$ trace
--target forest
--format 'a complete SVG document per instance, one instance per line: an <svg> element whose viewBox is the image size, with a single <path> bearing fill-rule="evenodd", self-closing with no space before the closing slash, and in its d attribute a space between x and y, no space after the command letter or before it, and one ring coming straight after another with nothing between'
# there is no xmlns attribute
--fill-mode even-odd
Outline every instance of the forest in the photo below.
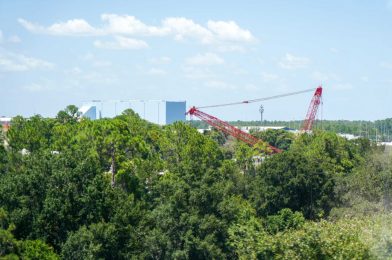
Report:
<svg viewBox="0 0 392 260"><path fill-rule="evenodd" d="M15 117L9 130L1 136L0 155L0 259L381 259L392 258L392 155L367 138L347 140L328 128L298 135L281 130L269 130L252 134L281 149L282 153L270 155L267 144L262 141L253 147L224 135L214 129L201 134L190 124L178 122L171 125L159 126L145 121L131 110L127 110L117 117L97 120L80 119L76 107L71 105L59 112L55 118L44 118L38 115L29 118Z"/></svg>

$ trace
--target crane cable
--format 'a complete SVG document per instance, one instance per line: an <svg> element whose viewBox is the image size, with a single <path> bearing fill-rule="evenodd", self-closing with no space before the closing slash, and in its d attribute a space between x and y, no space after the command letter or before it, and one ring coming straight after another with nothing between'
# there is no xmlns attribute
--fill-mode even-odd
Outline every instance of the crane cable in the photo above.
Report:
<svg viewBox="0 0 392 260"><path fill-rule="evenodd" d="M235 105L246 104L263 101L279 98L285 97L288 96L300 94L314 91L316 89L314 88L310 88L312 89L308 89L300 91L294 92L278 95L262 98L255 99L242 101L240 102L235 102L222 104L205 106L197 107L197 109L212 108L217 107L230 106Z"/></svg>

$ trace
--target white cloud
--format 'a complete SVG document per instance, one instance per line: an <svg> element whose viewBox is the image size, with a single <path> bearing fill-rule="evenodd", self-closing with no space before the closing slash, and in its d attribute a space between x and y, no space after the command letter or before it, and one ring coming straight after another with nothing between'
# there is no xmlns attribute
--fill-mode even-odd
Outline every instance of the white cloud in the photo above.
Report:
<svg viewBox="0 0 392 260"><path fill-rule="evenodd" d="M274 81L279 79L279 76L276 74L269 73L265 72L262 72L261 75L263 81L267 82Z"/></svg>
<svg viewBox="0 0 392 260"><path fill-rule="evenodd" d="M13 35L9 37L8 40L9 42L14 43L20 43L21 41L21 40L17 35Z"/></svg>
<svg viewBox="0 0 392 260"><path fill-rule="evenodd" d="M314 71L312 75L312 78L320 82L325 82L331 80L339 81L340 80L339 76L334 73L323 73L318 71Z"/></svg>
<svg viewBox="0 0 392 260"><path fill-rule="evenodd" d="M113 64L109 61L102 60L98 59L95 55L89 52L89 53L86 54L80 57L81 60L85 61L90 62L93 67L108 67L112 65Z"/></svg>
<svg viewBox="0 0 392 260"><path fill-rule="evenodd" d="M115 36L115 41L100 41L98 40L94 42L94 46L98 48L107 49L112 49L116 50L125 49L141 49L149 47L147 43L141 40L134 39L121 36Z"/></svg>
<svg viewBox="0 0 392 260"><path fill-rule="evenodd" d="M244 46L228 44L221 43L216 46L217 51L222 52L240 52L244 53L246 50L246 48Z"/></svg>
<svg viewBox="0 0 392 260"><path fill-rule="evenodd" d="M78 67L74 67L71 69L66 71L66 73L73 76L78 75L79 75L83 72L82 69L81 69Z"/></svg>
<svg viewBox="0 0 392 260"><path fill-rule="evenodd" d="M149 26L140 21L136 17L127 15L107 14L102 14L101 19L105 22L107 22L103 29L106 33L111 34L111 33L116 34L142 35L155 36L165 35L168 31L164 28L161 28L153 26Z"/></svg>
<svg viewBox="0 0 392 260"><path fill-rule="evenodd" d="M134 37L144 37L148 36L153 37L172 36L176 40L180 41L185 40L194 40L202 44L206 44L213 45L223 51L243 51L243 47L238 45L238 43L250 43L256 40L250 31L242 28L234 21L208 21L206 26L201 25L188 18L182 17L168 17L162 20L160 25L156 26L148 25L133 16L128 15L106 14L102 14L101 18L103 25L95 28L83 19L73 19L63 22L56 23L48 26L44 26L19 18L18 21L25 29L33 33L37 33L61 36L78 36L131 35Z"/></svg>
<svg viewBox="0 0 392 260"><path fill-rule="evenodd" d="M392 69L392 63L390 62L381 62L380 65L382 68L391 69Z"/></svg>
<svg viewBox="0 0 392 260"><path fill-rule="evenodd" d="M286 69L297 69L306 68L310 63L310 59L305 57L301 57L295 56L289 53L287 53L280 61L279 63L278 63L281 68Z"/></svg>
<svg viewBox="0 0 392 260"><path fill-rule="evenodd" d="M0 71L18 72L39 69L50 69L54 67L54 64L51 63L43 60L30 57L24 55L7 52L3 52L5 53L0 53Z"/></svg>
<svg viewBox="0 0 392 260"><path fill-rule="evenodd" d="M166 56L162 56L162 57L153 58L149 59L149 61L151 64L160 65L165 64L169 64L171 62L171 58Z"/></svg>
<svg viewBox="0 0 392 260"><path fill-rule="evenodd" d="M216 35L218 39L223 40L245 42L250 42L255 40L254 36L252 35L250 31L241 28L233 21L208 21L207 25L208 29L214 33Z"/></svg>
<svg viewBox="0 0 392 260"><path fill-rule="evenodd" d="M361 75L360 80L364 82L369 82L369 77L367 76L362 76Z"/></svg>
<svg viewBox="0 0 392 260"><path fill-rule="evenodd" d="M217 80L210 80L206 82L205 81L205 86L209 87L209 88L225 90L232 89L236 89L236 86L231 85L223 81Z"/></svg>
<svg viewBox="0 0 392 260"><path fill-rule="evenodd" d="M31 83L31 84L24 86L23 85L23 89L28 91L31 92L39 92L51 89L47 86L43 86L45 85L35 83Z"/></svg>
<svg viewBox="0 0 392 260"><path fill-rule="evenodd" d="M50 26L46 27L30 22L19 17L18 21L24 28L31 32L45 34L54 35L83 36L103 34L100 30L94 28L86 21L82 19L75 19L69 20L65 22L59 23L55 23Z"/></svg>
<svg viewBox="0 0 392 260"><path fill-rule="evenodd" d="M157 68L152 68L146 73L150 75L162 76L167 74L165 70Z"/></svg>
<svg viewBox="0 0 392 260"><path fill-rule="evenodd" d="M3 33L0 29L0 43L5 42L16 43L20 43L21 41L21 40L17 35L13 35L7 38L6 35L5 37Z"/></svg>
<svg viewBox="0 0 392 260"><path fill-rule="evenodd" d="M260 89L260 87L255 86L257 85L252 84L248 84L244 86L245 89L249 91L259 91Z"/></svg>
<svg viewBox="0 0 392 260"><path fill-rule="evenodd" d="M204 66L215 65L224 64L224 59L213 53L206 53L204 54L199 54L195 56L191 57L186 60L186 63L189 65L199 65Z"/></svg>
<svg viewBox="0 0 392 260"><path fill-rule="evenodd" d="M335 53L335 54L340 52L339 51L337 48L332 47L328 50L330 50L330 52Z"/></svg>
<svg viewBox="0 0 392 260"><path fill-rule="evenodd" d="M193 38L198 40L205 44L211 43L213 38L213 34L209 30L202 26L194 22L193 20L182 17L171 17L163 20L162 24L164 28L174 35L175 40L183 40L186 38Z"/></svg>
<svg viewBox="0 0 392 260"><path fill-rule="evenodd" d="M185 66L182 68L185 77L193 80L198 79L210 79L214 77L216 75L208 68L210 67L200 66Z"/></svg>
<svg viewBox="0 0 392 260"><path fill-rule="evenodd" d="M333 90L341 91L342 90L349 90L353 89L353 88L352 84L348 83L339 83L337 84L331 85L330 89Z"/></svg>
<svg viewBox="0 0 392 260"><path fill-rule="evenodd" d="M94 62L93 60L92 66L95 67L108 67L112 66L112 62L108 61L99 60L95 60Z"/></svg>
<svg viewBox="0 0 392 260"><path fill-rule="evenodd" d="M84 87L92 84L103 85L108 85L116 83L118 81L118 77L115 74L111 73L98 72L93 70L88 70L82 69L78 67L74 67L72 68L64 71L64 75L65 74L70 86L75 87Z"/></svg>

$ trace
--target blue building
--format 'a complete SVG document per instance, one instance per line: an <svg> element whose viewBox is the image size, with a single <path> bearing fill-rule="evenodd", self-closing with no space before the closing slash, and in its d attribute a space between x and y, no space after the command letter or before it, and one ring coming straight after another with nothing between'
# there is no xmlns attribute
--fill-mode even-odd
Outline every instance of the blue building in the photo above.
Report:
<svg viewBox="0 0 392 260"><path fill-rule="evenodd" d="M184 101L166 101L166 124L170 124L175 122L178 121L185 121L186 119L186 102Z"/></svg>

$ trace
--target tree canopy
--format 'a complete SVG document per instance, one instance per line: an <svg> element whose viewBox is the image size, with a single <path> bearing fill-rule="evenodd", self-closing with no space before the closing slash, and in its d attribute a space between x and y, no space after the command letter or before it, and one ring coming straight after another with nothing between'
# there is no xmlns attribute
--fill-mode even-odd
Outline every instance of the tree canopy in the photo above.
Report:
<svg viewBox="0 0 392 260"><path fill-rule="evenodd" d="M367 139L348 140L328 131L315 131L311 134L296 135L282 130L272 130L252 133L267 142L283 150L281 154L269 155L267 143L260 142L254 148L214 130L201 134L190 125L180 122L165 126L158 126L144 120L131 110L126 110L121 116L91 121L80 117L75 106L68 106L53 119L36 116L29 118L13 117L11 128L2 136L0 148L0 258L13 259L126 259L134 258L153 259L257 259L330 259L367 259L392 257L390 246L392 238L382 235L383 230L392 231L391 204L392 156Z"/></svg>

